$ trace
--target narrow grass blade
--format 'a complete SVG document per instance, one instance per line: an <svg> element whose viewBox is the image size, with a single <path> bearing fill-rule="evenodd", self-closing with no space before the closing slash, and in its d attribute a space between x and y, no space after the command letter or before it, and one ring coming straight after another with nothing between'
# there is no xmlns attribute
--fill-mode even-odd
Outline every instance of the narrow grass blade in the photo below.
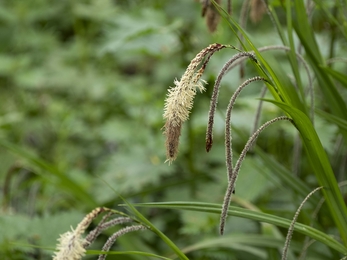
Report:
<svg viewBox="0 0 347 260"><path fill-rule="evenodd" d="M86 255L98 255L102 254L113 255L137 255L150 257L158 259L171 260L170 258L165 257L158 255L150 253L137 251L111 251L107 252L95 250L87 250L86 253Z"/></svg>
<svg viewBox="0 0 347 260"><path fill-rule="evenodd" d="M184 210L197 211L201 212L210 213L221 214L221 204L194 202L164 202L162 203L152 203L134 204L133 206L139 207L160 208L180 210ZM230 205L228 213L231 216L241 217L271 224L281 227L289 228L291 220L283 218L273 215L260 212L252 211L247 209L231 206ZM312 227L300 223L296 223L294 227L295 232L301 233L321 242L326 245L343 254L347 254L347 248L334 239L329 235Z"/></svg>
<svg viewBox="0 0 347 260"><path fill-rule="evenodd" d="M185 253L211 248L211 249L220 248L229 248L233 250L240 250L240 246L241 247L245 245L251 248L258 247L271 248L281 250L282 246L283 248L284 239L275 238L275 237L267 235L251 234L233 234L225 236L216 238L212 238L201 241L182 249ZM300 252L301 248L301 245L293 243L292 247L293 251Z"/></svg>

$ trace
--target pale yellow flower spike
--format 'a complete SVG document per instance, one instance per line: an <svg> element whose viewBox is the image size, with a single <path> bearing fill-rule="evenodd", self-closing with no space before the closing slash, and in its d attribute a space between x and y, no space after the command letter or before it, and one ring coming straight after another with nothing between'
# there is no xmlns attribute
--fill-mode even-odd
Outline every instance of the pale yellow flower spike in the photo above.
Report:
<svg viewBox="0 0 347 260"><path fill-rule="evenodd" d="M213 53L228 46L215 43L200 51L191 62L187 68L180 81L176 80L174 81L175 87L169 89L167 97L165 101L164 114L163 116L166 121L164 128L164 133L166 136L166 151L167 161L170 163L177 158L178 150L178 146L182 123L188 120L190 111L193 105L193 100L198 88L201 92L205 90L203 86L204 81L200 80L201 77L209 60ZM206 56L208 57L197 72L197 68Z"/></svg>
<svg viewBox="0 0 347 260"><path fill-rule="evenodd" d="M96 208L91 212L87 215L85 217L78 225L76 229L71 228L71 231L65 233L61 235L59 239L58 238L59 243L57 246L57 252L54 253L53 260L80 260L85 254L85 250L84 246L85 240L82 236L86 229L90 224L94 218L95 218L102 212L106 211L106 208Z"/></svg>

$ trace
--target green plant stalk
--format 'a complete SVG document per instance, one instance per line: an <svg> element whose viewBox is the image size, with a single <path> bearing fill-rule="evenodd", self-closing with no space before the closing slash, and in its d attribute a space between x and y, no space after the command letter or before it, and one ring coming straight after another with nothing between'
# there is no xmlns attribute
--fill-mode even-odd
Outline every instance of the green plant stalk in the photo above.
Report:
<svg viewBox="0 0 347 260"><path fill-rule="evenodd" d="M140 207L158 208L173 209L196 211L202 212L209 213L221 214L221 204L194 202L165 202L163 203L151 203L133 204L133 206ZM254 220L267 223L286 228L289 228L291 220L265 213L250 210L233 206L229 207L228 215L233 216ZM300 223L296 223L294 227L295 231L308 236L326 245L343 254L347 255L347 248L327 234L314 228Z"/></svg>

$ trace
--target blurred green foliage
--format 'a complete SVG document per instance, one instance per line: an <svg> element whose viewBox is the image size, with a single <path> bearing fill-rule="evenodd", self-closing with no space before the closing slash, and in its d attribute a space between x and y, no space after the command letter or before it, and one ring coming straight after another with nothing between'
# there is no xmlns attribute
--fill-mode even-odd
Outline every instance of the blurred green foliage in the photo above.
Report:
<svg viewBox="0 0 347 260"><path fill-rule="evenodd" d="M208 66L204 77L208 82L207 93L197 96L191 119L183 129L179 156L172 166L165 164L164 138L161 133L163 106L168 87L173 85L173 80L180 77L190 60L203 48L213 42L238 45L230 30L223 20L214 34L209 33L201 14L201 5L196 1L129 0L125 1L100 0L60 1L32 0L9 0L1 2L0 15L0 89L1 93L0 112L0 185L1 195L0 228L0 259L49 259L52 251L22 245L27 244L53 249L59 235L78 223L95 206L118 207L120 194L131 202L174 201L199 201L221 203L227 186L224 153L224 110L232 93L242 80L238 69L234 69L225 79L221 91L214 133L215 145L209 155L203 150L208 107L214 80L221 67L234 53L230 50L224 50L214 56ZM247 157L238 181L237 196L265 211L290 218L302 199L296 192L288 188L268 161L254 153ZM141 212L181 248L216 237L219 215L152 209L146 209ZM283 123L265 130L258 143L264 153L290 173L293 162L292 154L295 132ZM233 113L233 126L237 131L234 144L236 153L241 151L252 126L261 84L244 90ZM345 179L345 147L339 145L338 128L317 117L316 128L324 146L330 157L339 182ZM141 250L165 255L168 249L159 239L149 232L140 235L132 234L124 236L116 243L114 250ZM191 259L251 259L254 255L263 256L262 252L225 246L217 247L191 253ZM247 29L257 47L281 43L268 17L264 17L260 24L249 23ZM313 17L313 24L325 55L329 58L329 29L332 24L324 25L324 14L319 9ZM228 224L233 233L259 233L262 227L255 222L246 219L230 218ZM300 165L300 180L312 188L318 186L304 156ZM263 104L262 122L281 114L280 110L271 104ZM290 64L283 53L268 54L275 64L287 72ZM337 36L335 56L346 53L346 45ZM336 233L329 219L322 215L319 223L331 233ZM234 15L237 20L243 1L233 1ZM326 257L334 255L325 248L313 245L313 255L323 250ZM316 93L318 106L328 107L321 95ZM93 248L100 250L111 229ZM256 74L254 68L248 65L245 77ZM309 220L309 213L304 213L300 220L303 224ZM117 259L145 259L128 255ZM273 1L274 5L281 14L280 3ZM337 64L337 70L347 69L344 65ZM107 259L116 259L111 254Z"/></svg>

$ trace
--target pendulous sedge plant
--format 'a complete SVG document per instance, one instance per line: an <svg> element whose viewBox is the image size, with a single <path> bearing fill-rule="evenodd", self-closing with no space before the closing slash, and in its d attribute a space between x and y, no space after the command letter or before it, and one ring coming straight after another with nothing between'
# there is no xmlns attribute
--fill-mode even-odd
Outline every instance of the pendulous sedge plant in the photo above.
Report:
<svg viewBox="0 0 347 260"><path fill-rule="evenodd" d="M188 119L190 111L193 105L193 99L196 93L196 89L204 90L200 79L210 58L216 51L228 46L215 43L202 50L191 62L185 72L180 81L175 80L176 87L170 89L166 101L164 111L164 117L166 121L164 128L164 133L166 136L166 148L167 160L170 164L177 156L180 132L181 132L182 123ZM228 188L224 200L221 217L220 226L220 234L224 233L225 222L231 198L231 194L235 191L235 185L240 168L246 154L262 131L267 127L273 123L282 120L287 120L293 122L290 118L285 116L276 118L267 122L255 131L247 143L239 158L233 170L233 162L231 130L231 112L237 97L244 88L252 82L259 81L270 83L267 79L258 76L249 79L239 86L231 98L226 112L225 131L225 140L226 162L228 181ZM216 108L220 86L222 79L231 68L236 61L246 57L250 58L254 63L260 66L254 54L250 52L240 52L236 54L223 66L216 80L211 98L206 135L206 151L209 152L213 144L213 133L214 116ZM196 72L197 67L206 55L207 57L200 69Z"/></svg>
<svg viewBox="0 0 347 260"><path fill-rule="evenodd" d="M175 81L176 88L169 89L168 99L167 97L164 112L164 118L167 120L165 126L167 156L167 160L171 163L177 157L180 131L183 122L188 120L189 112L193 105L193 100L197 88L201 90L203 89L201 85L197 83L200 79L207 63L216 49L211 46L226 46L219 44L213 44L202 50L191 62L181 80L182 81ZM221 211L219 233L224 235L226 219L228 215L232 194L235 193L235 188L236 182L242 163L245 158L247 153L251 148L262 131L272 124L276 122L285 120L291 122L293 126L297 127L295 121L288 116L281 116L268 121L256 129L260 116L261 102L259 108L254 125L254 130L241 153L235 165L233 163L231 123L231 113L237 98L241 91L252 82L261 81L265 83L269 87L278 91L273 85L272 81L264 77L256 76L244 81L236 90L232 96L226 111L225 128L225 149L228 186L225 195ZM219 91L222 79L227 72L247 58L260 68L262 68L256 57L254 52L245 52L233 47L240 52L235 54L222 68L215 82L210 104L207 129L206 134L206 151L209 152L213 144L213 133L214 115L216 110ZM288 232L282 255L282 259L286 259L296 220L303 205L313 193L322 188L320 187L311 192L305 199L298 209L290 226ZM311 103L310 116L313 124L314 111L313 113L314 101L312 82L312 78L306 62L299 53L295 53L298 60L301 61L307 73L309 81L308 92L310 96ZM257 52L273 50L279 50L290 51L290 48L283 46L267 46L258 50ZM201 69L195 72L198 65L206 55L207 57ZM263 89L262 96L266 93Z"/></svg>
<svg viewBox="0 0 347 260"><path fill-rule="evenodd" d="M225 128L225 158L228 184L221 209L219 231L222 236L225 232L225 226L232 197L234 193L241 166L247 154L254 144L262 131L274 123L280 121L289 121L300 133L304 132L302 125L302 115L296 117L293 111L299 114L300 110L286 108L290 102L281 91L281 87L273 71L268 67L269 73L262 67L265 62L259 54L264 51L281 50L287 52L302 64L307 74L309 83L307 88L302 96L309 94L310 100L309 110L307 119L314 125L314 104L313 81L308 64L300 53L287 46L268 46L250 51L243 51L233 46L214 43L201 50L190 63L180 80L174 80L174 87L170 88L165 101L164 114L165 124L163 128L166 139L166 161L170 164L177 158L179 147L179 141L183 124L188 118L193 105L195 96L198 91L203 92L205 82L202 77L207 65L214 53L226 48L234 49L238 51L222 68L215 82L211 99L206 134L206 151L210 152L213 145L213 132L214 118L217 106L219 91L223 77L233 68L247 59L251 60L262 76L255 76L245 80L236 90L232 96L226 109ZM268 89L274 92L279 106L286 112L286 116L280 116L266 122L258 127L261 110L262 101L260 101L251 135L234 165L233 160L233 153L231 123L232 125L232 111L237 98L244 88L254 82L259 81L266 85L262 92L262 99ZM91 245L102 231L115 225L136 222L132 217L124 216L107 221L114 211L104 208L97 208L85 217L75 230L62 234L53 260L66 259L81 259L84 255L87 247ZM277 19L263 0L258 1L252 0L244 3L245 13L248 9L248 4L251 8L250 15L252 21L256 22L262 19L263 14L267 11L271 16L272 22L276 23ZM203 13L206 17L207 25L212 33L217 27L220 16L215 6L220 4L221 0L215 0L212 6L211 1L203 1ZM282 259L286 260L293 234L299 214L304 204L314 193L323 188L322 185L308 194L297 210L290 224L282 253ZM150 228L138 222L137 225L132 225L121 229L109 237L102 250L107 252L115 242L117 238L129 232L148 229ZM81 237L89 225L101 212L108 212L95 229L84 238ZM297 135L294 151L294 160L293 172L297 171L301 148L301 143ZM294 83L294 88L298 93L302 89ZM106 259L106 254L100 254L99 260ZM303 250L303 256L309 244L305 243ZM324 186L323 194L331 187ZM229 9L231 13L230 1L228 1ZM315 141L315 135L309 136ZM241 31L241 39L245 36ZM319 154L317 158L325 157ZM162 234L158 232L163 238Z"/></svg>

